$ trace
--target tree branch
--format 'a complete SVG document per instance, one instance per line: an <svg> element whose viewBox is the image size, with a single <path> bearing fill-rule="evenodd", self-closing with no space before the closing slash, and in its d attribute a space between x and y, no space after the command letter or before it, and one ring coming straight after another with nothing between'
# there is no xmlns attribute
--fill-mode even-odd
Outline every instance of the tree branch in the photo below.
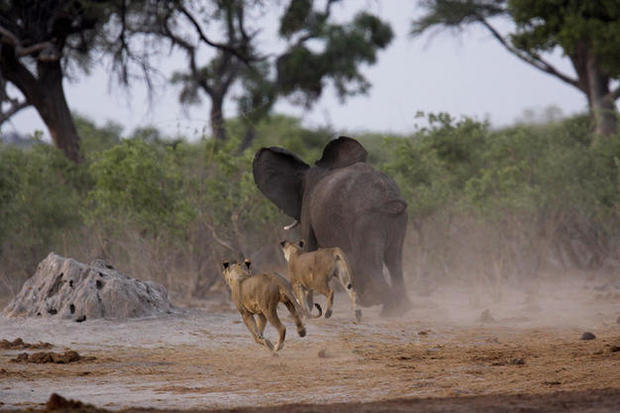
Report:
<svg viewBox="0 0 620 413"><path fill-rule="evenodd" d="M219 237L213 225L205 221L204 223L205 225L209 230L210 231L213 238L218 244L227 249L234 252L234 254L238 252L233 248L231 244L225 241Z"/></svg>
<svg viewBox="0 0 620 413"><path fill-rule="evenodd" d="M27 101L23 101L11 100L11 104L10 108L6 111L0 111L0 126L18 112L23 109L31 105Z"/></svg>
<svg viewBox="0 0 620 413"><path fill-rule="evenodd" d="M192 45L184 39L173 33L168 24L167 19L162 26L166 35L173 43L184 49L188 56L191 73L193 79L198 85L204 89L207 94L212 95L214 92L208 83L207 80L200 76L198 70L196 62L196 47Z"/></svg>
<svg viewBox="0 0 620 413"><path fill-rule="evenodd" d="M238 58L247 65L249 66L251 59L246 56L242 54L237 50L229 45L225 44L219 43L214 42L207 38L202 29L200 25L194 17L184 6L180 6L179 10L190 22L194 27L200 39L205 43L210 46L221 50L231 54Z"/></svg>
<svg viewBox="0 0 620 413"><path fill-rule="evenodd" d="M579 86L579 81L561 72L552 65L540 57L536 55L528 53L525 53L515 48L507 42L505 38L483 17L479 16L478 20L508 51L523 61L546 73L550 74L570 85L581 90Z"/></svg>
<svg viewBox="0 0 620 413"><path fill-rule="evenodd" d="M0 39L2 42L11 46L15 49L16 56L21 57L35 54L44 51L51 51L45 54L45 60L57 60L61 58L56 51L56 46L51 42L47 41L35 44L27 47L23 47L18 37L4 27L0 26L0 35L2 36Z"/></svg>

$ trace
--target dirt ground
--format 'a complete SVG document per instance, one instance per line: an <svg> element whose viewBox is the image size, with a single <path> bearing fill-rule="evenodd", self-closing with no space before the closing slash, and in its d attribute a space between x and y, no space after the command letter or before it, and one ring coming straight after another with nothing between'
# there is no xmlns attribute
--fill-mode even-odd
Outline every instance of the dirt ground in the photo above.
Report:
<svg viewBox="0 0 620 413"><path fill-rule="evenodd" d="M441 288L425 298L411 294L416 306L404 317L396 319L379 318L379 308L365 309L362 324L355 324L345 295L337 295L333 318L307 321L308 336L300 339L283 305L279 310L288 328L286 345L276 357L250 340L250 335L229 303L215 299L197 303L170 316L121 322L102 320L79 322L0 318L0 340L22 338L25 343L50 342L54 352L77 351L81 357L76 362L33 364L12 361L21 353L38 351L31 349L0 349L0 410L43 409L52 392L102 409L138 411L157 409L194 410L269 411L275 409L294 412L323 411L582 411L618 412L620 403L620 288L577 282L540 284L536 290L505 291L499 300L465 288ZM582 340L585 331L594 334L594 339ZM268 326L267 335L274 339L274 331Z"/></svg>

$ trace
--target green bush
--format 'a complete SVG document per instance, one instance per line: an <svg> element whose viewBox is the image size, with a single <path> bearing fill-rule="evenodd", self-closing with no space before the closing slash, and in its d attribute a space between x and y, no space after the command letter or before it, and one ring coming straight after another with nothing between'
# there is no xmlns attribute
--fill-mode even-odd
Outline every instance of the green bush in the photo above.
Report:
<svg viewBox="0 0 620 413"><path fill-rule="evenodd" d="M79 214L80 198L79 185L84 179L83 169L68 161L59 150L44 144L37 144L30 149L19 149L9 145L0 145L0 259L2 263L0 277L11 277L10 281L5 281L12 290L29 275L40 260L52 250L63 251L67 235L82 224Z"/></svg>
<svg viewBox="0 0 620 413"><path fill-rule="evenodd" d="M18 286L45 255L54 250L84 261L101 255L138 278L155 279L173 289L195 291L217 279L217 264L221 258L247 255L282 236L280 227L290 221L256 189L250 167L257 148L275 145L287 148L310 164L319 158L326 143L336 135L329 129L303 128L298 119L275 115L256 124L256 138L251 147L240 154L238 147L247 125L235 118L228 122L229 141L222 143L203 139L191 143L181 138L171 141L155 128L141 128L123 138L121 126L110 123L102 127L80 117L77 122L87 160L79 166L67 161L59 151L41 143L28 150L0 144L0 282ZM616 258L620 239L618 228L620 199L620 135L603 139L592 134L589 120L582 116L544 125L523 125L493 130L487 123L441 114L427 116L427 126L408 136L367 133L358 137L369 152L369 162L395 179L407 203L412 227L405 256L408 276L420 280L431 271L449 278L457 274L490 274L490 268L501 274L533 275L548 257L582 268L600 267L607 257Z"/></svg>
<svg viewBox="0 0 620 413"><path fill-rule="evenodd" d="M186 199L184 191L184 177L174 159L175 154L170 148L154 144L149 144L141 140L127 140L103 152L97 160L92 163L90 170L94 184L86 199L87 206L84 210L84 216L89 224L101 224L113 229L123 228L127 225L136 226L142 231L158 234L163 230L172 231L183 228L192 220L195 212Z"/></svg>

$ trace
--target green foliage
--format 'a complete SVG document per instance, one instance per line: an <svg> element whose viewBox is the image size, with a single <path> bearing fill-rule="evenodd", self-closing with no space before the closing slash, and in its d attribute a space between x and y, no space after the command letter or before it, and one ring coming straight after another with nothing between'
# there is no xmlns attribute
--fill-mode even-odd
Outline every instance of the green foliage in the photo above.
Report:
<svg viewBox="0 0 620 413"><path fill-rule="evenodd" d="M128 224L137 226L140 230L158 234L164 229L182 228L190 222L195 213L186 201L183 191L183 176L174 161L175 154L170 148L149 144L142 140L125 140L120 144L106 151L89 167L94 181L94 187L89 193L86 201L89 206L84 212L87 222L92 224L96 223L118 229Z"/></svg>
<svg viewBox="0 0 620 413"><path fill-rule="evenodd" d="M569 55L576 55L578 47L584 47L584 42L588 42L603 64L613 77L620 75L620 4L615 0L593 1L581 1L559 0L544 1L528 0L509 0L508 8L518 26L518 31L510 38L517 48L535 53L539 51L548 51L559 45Z"/></svg>
<svg viewBox="0 0 620 413"><path fill-rule="evenodd" d="M99 128L86 119L79 121L84 139L93 149L84 165L74 165L56 149L40 143L29 150L0 145L0 255L5 273L26 274L52 249L83 260L102 255L141 278L150 278L175 286L175 274L184 273L187 281L198 274L216 279L215 264L220 258L248 254L281 236L280 227L289 220L256 189L250 168L257 148L276 145L288 148L310 164L319 158L333 131L303 128L298 119L273 115L256 124L257 138L251 147L240 153L238 147L243 131L243 120L229 120L230 141L224 142L204 139L197 142L169 141L155 129L147 128L133 132L130 139L122 139L113 124ZM432 265L460 265L458 254L453 260L446 258L468 246L468 253L519 265L521 250L533 257L539 249L534 242L542 238L559 245L568 232L578 233L581 240L595 240L606 248L620 238L617 227L620 198L620 136L615 135L603 141L594 140L587 115L543 125L520 125L493 131L487 123L465 118L455 119L446 114L429 114L424 127L407 137L371 133L358 137L369 152L369 162L396 179L407 204L410 218ZM478 234L452 241L454 221Z"/></svg>
<svg viewBox="0 0 620 413"><path fill-rule="evenodd" d="M91 157L120 143L121 135L123 128L121 125L110 121L102 127L96 126L94 122L78 114L73 114L73 118L75 122L78 134L82 139L81 145L83 152L87 157Z"/></svg>
<svg viewBox="0 0 620 413"><path fill-rule="evenodd" d="M522 126L493 131L487 125L467 118L457 121L444 114L429 116L429 127L421 129L410 138L394 138L385 140L393 159L383 164L382 168L396 179L410 206L410 212L413 217L425 216L443 210L470 211L488 220L504 217L506 213L525 214L535 218L549 213L590 217L609 217L620 200L618 182L618 157L620 153L620 136L593 145L587 117L578 117L561 123L541 126Z"/></svg>
<svg viewBox="0 0 620 413"><path fill-rule="evenodd" d="M265 119L257 125L257 137L254 143L253 148L257 149L261 147L276 146L284 147L300 156L305 162L310 163L320 159L323 148L334 134L332 130L321 128L313 129L303 128L299 119L287 116L280 115L276 115Z"/></svg>
<svg viewBox="0 0 620 413"><path fill-rule="evenodd" d="M620 88L613 83L620 78L620 3L614 0L592 1L564 0L426 0L421 3L425 13L413 22L412 36L419 35L432 28L462 29L469 24L480 24L509 52L538 70L555 77L586 95L595 123L595 130L602 136L614 136L618 129L618 115L615 102L620 94ZM561 71L556 65L546 59L545 55L554 52L556 48L560 49L573 66L574 74ZM506 32L495 27L493 18L502 16L513 21L513 30Z"/></svg>
<svg viewBox="0 0 620 413"><path fill-rule="evenodd" d="M366 92L371 85L359 71L361 64L372 64L376 62L376 56L379 50L388 46L394 36L391 27L373 15L363 12L356 15L352 22L345 24L329 24L326 20L316 19L321 24L311 24L297 29L321 44L320 51L314 51L304 43L295 44L277 60L278 84L282 94L287 95L299 94L305 104L309 105L321 96L326 80L332 81L340 98L344 99L348 96ZM293 33L287 30L288 36Z"/></svg>
<svg viewBox="0 0 620 413"><path fill-rule="evenodd" d="M67 160L60 151L45 144L37 144L30 149L24 150L7 145L0 145L0 252L16 254L27 260L40 259L39 251L42 247L47 248L57 244L63 233L80 225L81 221L78 213L80 201L80 196L75 184L81 181L81 168Z"/></svg>

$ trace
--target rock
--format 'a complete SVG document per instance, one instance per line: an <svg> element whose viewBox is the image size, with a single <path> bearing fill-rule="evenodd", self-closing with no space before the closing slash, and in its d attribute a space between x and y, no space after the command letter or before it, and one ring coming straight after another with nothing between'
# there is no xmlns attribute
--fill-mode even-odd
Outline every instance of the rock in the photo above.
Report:
<svg viewBox="0 0 620 413"><path fill-rule="evenodd" d="M36 344L25 343L21 338L16 338L13 342L9 341L5 339L0 340L0 349L16 350L17 349L47 349L52 347L51 343L44 342L40 342Z"/></svg>
<svg viewBox="0 0 620 413"><path fill-rule="evenodd" d="M327 358L327 355L326 350L327 349L323 348L319 350L318 355L319 358Z"/></svg>
<svg viewBox="0 0 620 413"><path fill-rule="evenodd" d="M36 352L31 354L25 353L19 354L16 358L11 361L15 362L23 362L39 364L48 363L64 364L74 362L81 360L81 356L76 352L71 350L64 353L48 352Z"/></svg>
<svg viewBox="0 0 620 413"><path fill-rule="evenodd" d="M50 253L38 266L35 274L25 282L21 290L1 313L9 317L34 317L72 319L78 322L100 318L113 319L123 319L158 315L172 312L173 307L168 300L166 289L158 283L137 280L120 272L101 260L95 260L88 265Z"/></svg>
<svg viewBox="0 0 620 413"><path fill-rule="evenodd" d="M620 324L620 316L618 316L616 320L616 323Z"/></svg>
<svg viewBox="0 0 620 413"><path fill-rule="evenodd" d="M52 411L58 410L71 411L71 410L78 411L88 411L87 407L88 409L93 407L90 405L85 405L80 401L72 400L68 400L61 396L54 392L50 397L45 406L47 410Z"/></svg>
<svg viewBox="0 0 620 413"><path fill-rule="evenodd" d="M614 352L620 352L620 345L612 345L609 350L609 351L613 353Z"/></svg>
<svg viewBox="0 0 620 413"><path fill-rule="evenodd" d="M584 332L582 335L581 339L584 340L592 340L596 338L596 337L593 333L589 332Z"/></svg>

